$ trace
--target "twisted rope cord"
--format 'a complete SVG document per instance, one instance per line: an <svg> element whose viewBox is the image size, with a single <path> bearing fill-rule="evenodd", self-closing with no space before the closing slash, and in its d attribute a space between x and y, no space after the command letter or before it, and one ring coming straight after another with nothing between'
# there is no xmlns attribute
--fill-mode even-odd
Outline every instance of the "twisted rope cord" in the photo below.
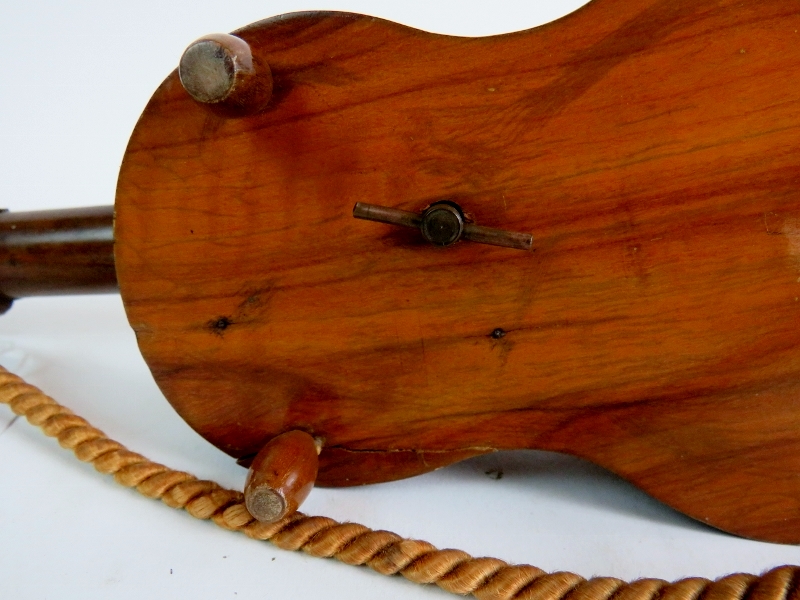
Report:
<svg viewBox="0 0 800 600"><path fill-rule="evenodd" d="M659 579L641 579L628 583L616 578L598 577L587 580L570 572L547 573L530 565L511 565L496 558L474 558L465 552L451 549L441 550L424 541L405 539L392 532L372 530L362 525L296 513L272 524L260 523L247 512L242 493L223 488L214 482L199 480L191 474L171 469L128 450L33 386L0 367L0 401L51 437L55 437L62 447L72 450L79 460L92 463L100 473L112 475L120 485L134 488L144 496L159 499L170 507L183 509L198 519L210 519L219 526L259 540L268 540L284 550L301 550L315 557L333 558L351 565L364 565L384 575L400 574L415 583L434 584L447 591L462 595L471 594L479 600L699 600L769 600L797 600L800 593L800 567L786 566L776 568L761 575L733 574L714 581L702 578L687 578L672 583Z"/></svg>

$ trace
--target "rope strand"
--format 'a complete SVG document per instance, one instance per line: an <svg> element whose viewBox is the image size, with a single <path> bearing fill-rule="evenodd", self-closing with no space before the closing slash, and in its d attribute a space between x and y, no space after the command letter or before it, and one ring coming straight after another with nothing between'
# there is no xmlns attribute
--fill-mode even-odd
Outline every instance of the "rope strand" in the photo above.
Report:
<svg viewBox="0 0 800 600"><path fill-rule="evenodd" d="M642 579L628 583L615 578L598 577L587 580L570 572L547 573L530 565L511 565L496 558L474 558L465 552L451 549L441 550L424 541L406 539L389 531L375 531L356 523L340 523L332 519L295 513L275 523L267 524L255 520L247 511L242 493L223 488L215 482L199 480L191 474L171 469L130 451L36 388L0 367L0 401L68 449L81 461L92 463L99 472L110 475L121 485L135 489L144 496L160 500L169 507L183 509L198 519L209 519L222 528L240 532L254 539L269 541L284 550L301 550L315 557L334 558L349 565L364 565L384 575L400 575L416 583L435 584L446 591L462 595L471 594L479 600L611 600L700 600L763 600L794 600L800 590L800 567L788 566L778 567L761 575L733 574L714 581L702 578L688 578L671 583L658 579Z"/></svg>

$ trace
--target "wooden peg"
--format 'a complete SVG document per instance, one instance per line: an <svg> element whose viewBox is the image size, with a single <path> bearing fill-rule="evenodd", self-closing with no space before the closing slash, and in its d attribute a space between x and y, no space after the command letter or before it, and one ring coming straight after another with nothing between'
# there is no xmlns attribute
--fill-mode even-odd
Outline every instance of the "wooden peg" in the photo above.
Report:
<svg viewBox="0 0 800 600"><path fill-rule="evenodd" d="M184 88L195 101L230 114L251 114L265 109L272 95L273 79L268 65L254 57L248 44L241 38L227 34L212 34L196 40L184 52L180 60L178 72L181 83Z"/></svg>
<svg viewBox="0 0 800 600"><path fill-rule="evenodd" d="M274 522L296 511L308 495L313 487L317 476L319 447L313 437L303 431L293 430L275 437L263 447L253 460L247 478L244 491L246 507L255 518L263 522Z"/></svg>

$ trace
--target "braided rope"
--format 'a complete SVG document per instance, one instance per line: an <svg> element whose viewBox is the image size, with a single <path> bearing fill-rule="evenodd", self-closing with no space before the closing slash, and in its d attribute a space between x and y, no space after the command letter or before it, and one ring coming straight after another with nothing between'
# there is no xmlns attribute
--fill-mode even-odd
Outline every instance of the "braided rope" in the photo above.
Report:
<svg viewBox="0 0 800 600"><path fill-rule="evenodd" d="M407 539L387 531L375 531L356 523L340 523L332 519L295 513L274 524L260 523L247 512L242 493L223 488L214 482L199 480L191 474L173 470L128 450L33 386L0 367L0 401L57 440L62 447L72 450L79 460L92 463L100 473L112 475L117 482L150 498L159 499L170 507L183 509L198 519L210 519L220 527L241 532L254 539L267 540L285 550L301 550L315 557L333 558L351 565L364 565L384 575L400 574L413 582L436 585L447 591L463 595L472 594L479 600L608 600L698 600L779 600L795 600L800 590L800 567L788 566L778 567L762 575L734 574L713 581L702 578L688 578L671 583L658 579L641 579L628 583L616 578L598 577L587 580L570 572L547 573L530 565L512 565L495 558L475 558L460 550L439 550L427 542Z"/></svg>

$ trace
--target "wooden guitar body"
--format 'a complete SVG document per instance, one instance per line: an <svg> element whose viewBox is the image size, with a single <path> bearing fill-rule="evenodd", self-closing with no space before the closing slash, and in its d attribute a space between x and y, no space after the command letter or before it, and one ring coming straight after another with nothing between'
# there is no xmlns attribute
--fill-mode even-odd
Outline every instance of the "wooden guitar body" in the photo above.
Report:
<svg viewBox="0 0 800 600"><path fill-rule="evenodd" d="M263 21L236 32L272 73L273 93L264 111L233 115L192 100L174 72L156 92L136 127L123 163L116 197L115 256L120 290L143 355L165 395L184 419L210 442L246 464L267 441L288 430L304 430L321 442L318 484L342 486L404 478L495 449L536 448L572 453L604 466L682 512L728 532L781 542L800 541L800 4L783 0L597 0L565 18L534 30L488 38L449 38L350 13L301 13ZM441 199L456 202L479 225L534 234L533 250L522 251L461 241L448 248L433 247L416 231L353 219L353 204L364 202L416 212Z"/></svg>

